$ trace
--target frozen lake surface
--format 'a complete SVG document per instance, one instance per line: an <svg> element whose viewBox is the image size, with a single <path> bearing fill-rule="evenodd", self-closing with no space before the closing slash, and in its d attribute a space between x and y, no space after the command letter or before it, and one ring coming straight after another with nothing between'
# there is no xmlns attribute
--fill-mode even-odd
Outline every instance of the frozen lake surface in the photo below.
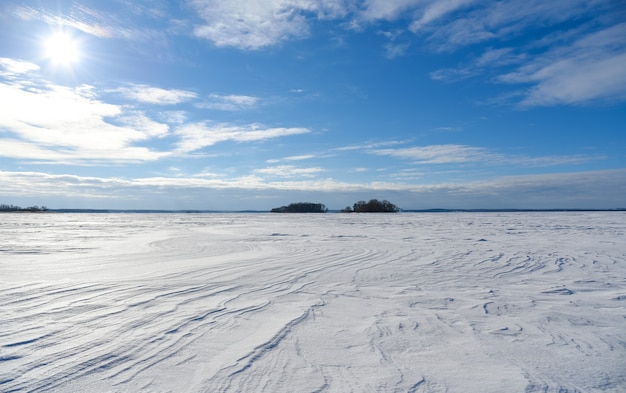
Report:
<svg viewBox="0 0 626 393"><path fill-rule="evenodd" d="M562 212L552 213L342 214L305 215L271 214L0 214L0 392L564 392L626 392L626 212Z"/></svg>

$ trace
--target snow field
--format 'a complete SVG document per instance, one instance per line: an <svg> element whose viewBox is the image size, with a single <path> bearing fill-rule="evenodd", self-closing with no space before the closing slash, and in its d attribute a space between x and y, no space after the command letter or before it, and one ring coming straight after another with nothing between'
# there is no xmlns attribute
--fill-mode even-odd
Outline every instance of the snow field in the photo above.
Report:
<svg viewBox="0 0 626 393"><path fill-rule="evenodd" d="M260 392L626 392L626 214L617 212L559 213L338 214L311 215L269 214L2 214L0 221L0 392Z"/></svg>

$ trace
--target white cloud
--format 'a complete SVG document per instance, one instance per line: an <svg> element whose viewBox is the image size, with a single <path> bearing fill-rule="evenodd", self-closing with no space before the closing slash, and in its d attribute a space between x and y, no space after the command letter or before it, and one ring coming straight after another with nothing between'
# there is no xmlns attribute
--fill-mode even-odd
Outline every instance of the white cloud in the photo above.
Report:
<svg viewBox="0 0 626 393"><path fill-rule="evenodd" d="M13 77L19 74L23 74L27 73L31 71L36 71L40 69L39 66L30 62L8 58L0 58L0 76L4 77L9 78Z"/></svg>
<svg viewBox="0 0 626 393"><path fill-rule="evenodd" d="M210 94L208 101L197 104L198 107L225 111L239 111L254 108L258 103L260 99L258 97L242 95L226 95Z"/></svg>
<svg viewBox="0 0 626 393"><path fill-rule="evenodd" d="M12 136L4 138L0 148L0 156L23 159L41 163L56 163L89 165L114 164L155 160L175 154L192 152L222 141L252 142L268 140L284 136L308 133L308 128L273 128L255 124L244 125L200 123L187 124L187 113L182 111L163 111L158 116L164 121L158 121L135 107L109 103L100 99L97 88L87 85L67 87L47 82L36 75L22 76L12 73L10 78L11 84L0 82L0 131ZM103 91L108 93L115 92L141 102L161 105L178 103L195 97L195 93L179 90L170 90L144 85L133 85L129 87ZM167 146L165 151L154 151L138 144L151 142L169 136L175 136L179 141L172 146ZM7 69L29 72L36 68L27 63L5 58L0 64L0 70ZM253 105L258 101L255 96L215 96L232 105ZM177 126L175 133L171 133L168 123Z"/></svg>
<svg viewBox="0 0 626 393"><path fill-rule="evenodd" d="M196 36L213 41L218 46L232 46L244 49L256 49L275 44L286 39L302 37L308 35L308 28L305 16L301 14L302 8L297 8L296 2L260 1L253 2L238 0L225 1L217 0L192 0L191 3L206 23L197 27L194 32Z"/></svg>
<svg viewBox="0 0 626 393"><path fill-rule="evenodd" d="M93 87L84 85L72 88L46 83L35 84L30 80L23 83L10 84L0 83L0 128L5 133L13 134L14 138L4 138L0 148L0 156L51 162L76 163L138 162L158 159L170 153L152 151L147 148L134 145L135 143L167 135L169 131L168 126L150 119L139 111L125 112L121 106L107 103L97 99Z"/></svg>
<svg viewBox="0 0 626 393"><path fill-rule="evenodd" d="M363 24L367 24L382 20L393 20L407 15L414 19L416 30L420 24L426 24L467 4L473 0L450 0L440 1L408 0L368 0L364 1L350 0L260 0L253 2L242 0L221 1L217 0L191 0L191 4L205 23L195 28L194 32L197 36L212 41L218 46L231 46L243 49L257 49L278 44L286 40L308 37L311 20L317 19L344 19L350 26L358 28ZM400 55L405 48L402 44L388 48L388 56Z"/></svg>
<svg viewBox="0 0 626 393"><path fill-rule="evenodd" d="M169 126L166 124L160 123L153 120L148 117L143 113L139 111L131 111L115 118L123 125L143 133L147 138L156 137L161 138L167 136L169 133Z"/></svg>
<svg viewBox="0 0 626 393"><path fill-rule="evenodd" d="M258 1L240 0L221 1L217 0L191 0L191 4L205 23L194 30L196 36L210 40L217 46L232 46L242 49L253 50L281 43L286 40L308 37L311 19L344 19L352 15L351 25L355 26L380 20L391 20L401 17L404 12L412 13L424 0L368 0L363 2L354 0L262 0Z"/></svg>
<svg viewBox="0 0 626 393"><path fill-rule="evenodd" d="M311 132L305 128L267 128L259 124L252 124L241 126L229 124L212 124L205 122L192 124L184 125L176 129L175 134L180 137L177 151L183 153L196 151L208 146L221 142L228 141L246 142L267 140L285 136L302 134Z"/></svg>
<svg viewBox="0 0 626 393"><path fill-rule="evenodd" d="M278 44L286 40L302 38L309 35L309 18L324 19L335 19L344 17L355 7L355 0L261 0L257 1L241 0L190 0L191 4L205 23L195 28L194 33L198 37L210 40L217 46L231 46L248 50L254 50Z"/></svg>
<svg viewBox="0 0 626 393"><path fill-rule="evenodd" d="M169 124L174 124L178 125L183 124L186 122L188 116L187 112L183 111L164 111L159 113L159 117L165 122Z"/></svg>
<svg viewBox="0 0 626 393"><path fill-rule="evenodd" d="M28 159L34 159L43 161L58 162L63 162L69 158L69 153L72 149L67 149L58 151L48 148L43 148L33 143L21 141L13 139L3 138L0 147L0 156L9 158Z"/></svg>
<svg viewBox="0 0 626 393"><path fill-rule="evenodd" d="M190 91L171 89L166 89L139 84L128 87L121 87L114 90L113 91L121 94L128 99L150 104L163 105L174 105L196 98L197 94Z"/></svg>

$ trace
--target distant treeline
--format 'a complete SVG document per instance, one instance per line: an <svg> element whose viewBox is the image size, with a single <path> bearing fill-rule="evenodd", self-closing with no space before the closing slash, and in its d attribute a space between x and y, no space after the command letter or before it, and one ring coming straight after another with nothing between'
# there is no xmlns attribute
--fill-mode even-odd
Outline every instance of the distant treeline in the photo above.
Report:
<svg viewBox="0 0 626 393"><path fill-rule="evenodd" d="M3 204L0 204L0 212L36 212L47 211L48 209L44 206L31 206L23 208L19 206Z"/></svg>
<svg viewBox="0 0 626 393"><path fill-rule="evenodd" d="M398 207L392 203L386 200L380 201L376 199L371 199L369 202L361 201L356 202L353 206L348 206L340 211L344 213L373 213L395 213L401 211ZM320 203L300 202L296 203L292 203L287 206L278 207L271 210L272 213L326 213L328 210L325 205Z"/></svg>

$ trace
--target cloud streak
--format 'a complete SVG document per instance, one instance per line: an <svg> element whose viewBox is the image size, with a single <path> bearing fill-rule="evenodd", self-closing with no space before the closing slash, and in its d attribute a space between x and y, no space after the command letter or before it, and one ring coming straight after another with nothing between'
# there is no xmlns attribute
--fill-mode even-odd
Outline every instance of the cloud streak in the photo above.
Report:
<svg viewBox="0 0 626 393"><path fill-rule="evenodd" d="M374 149L369 151L371 154L395 157L402 159L410 160L416 165L432 165L478 163L489 165L518 165L530 167L540 167L561 165L568 164L579 164L594 160L602 159L604 157L581 155L545 156L534 157L521 155L508 155L494 152L486 148L461 145L448 144L446 145L437 145L410 147L404 148Z"/></svg>
<svg viewBox="0 0 626 393"><path fill-rule="evenodd" d="M147 7L137 3L124 2L125 12L110 12L76 2L66 9L53 5L57 3L40 3L35 7L24 5L9 5L5 11L13 17L23 20L38 20L58 29L72 29L95 37L109 39L120 39L134 41L145 41L164 38L164 29L138 28L134 22L135 18L149 16L153 22L158 20L163 22L165 4L153 0Z"/></svg>
<svg viewBox="0 0 626 393"><path fill-rule="evenodd" d="M524 106L542 106L564 104L577 104L599 99L626 99L626 42L623 38L626 34L626 22L581 37L567 47L557 47L527 63L516 71L499 76L499 80L506 83L531 83L535 85L529 89L520 104Z"/></svg>
<svg viewBox="0 0 626 393"><path fill-rule="evenodd" d="M116 92L120 94L124 97L130 100L134 100L143 103L159 105L173 105L194 99L198 96L196 93L189 91L173 89L166 89L140 84L135 84L128 87L122 87L112 90L112 92Z"/></svg>
<svg viewBox="0 0 626 393"><path fill-rule="evenodd" d="M430 75L432 79L450 82L454 82L478 76L489 75L495 83L530 87L518 90L515 94L509 93L504 96L505 100L524 107L537 106L575 105L602 100L626 100L626 72L622 66L626 58L626 44L622 37L626 35L626 23L616 23L608 15L611 9L605 4L580 1L568 2L527 2L522 5L504 0L493 7L478 7L466 16L450 20L444 20L436 24L437 30L424 25L424 32L430 34L429 41L442 50L454 50L459 47L490 40L507 43L509 36L513 38L523 30L539 29L545 25L557 25L566 21L580 19L593 7L600 9L606 8L607 17L600 21L578 22L576 27L564 32L559 32L509 47L487 48L481 55L464 65L454 68L445 68L433 71Z"/></svg>
<svg viewBox="0 0 626 393"><path fill-rule="evenodd" d="M493 156L493 155L483 148L473 147L461 145L435 145L431 146L373 150L372 154L383 155L412 160L415 164L447 164L456 163L479 162Z"/></svg>
<svg viewBox="0 0 626 393"><path fill-rule="evenodd" d="M292 178L297 177L302 178L306 178L313 177L318 174L325 170L319 167L315 167L301 168L289 165L282 165L280 166L268 167L254 170L254 173L264 175L268 175L273 177Z"/></svg>
<svg viewBox="0 0 626 393"><path fill-rule="evenodd" d="M258 97L243 95L228 95L210 94L207 100L197 104L197 107L202 108L224 111L230 111L232 112L251 109L256 107L260 100Z"/></svg>
<svg viewBox="0 0 626 393"><path fill-rule="evenodd" d="M180 139L177 149L178 152L185 153L193 152L218 143L228 141L242 142L263 141L285 136L304 134L311 132L306 128L269 128L259 124L250 124L241 126L221 123L219 124L214 124L207 122L201 122L193 124L187 124L176 129L175 133Z"/></svg>
<svg viewBox="0 0 626 393"><path fill-rule="evenodd" d="M623 196L626 192L626 169L613 170L498 177L477 181L420 185L392 182L349 183L328 179L319 179L292 181L267 181L260 177L253 175L230 178L182 178L178 177L118 178L87 177L64 174L53 175L39 172L16 172L0 171L0 183L6 185L2 195L52 199L60 197L67 201L87 199L104 201L100 206L106 207L107 201L132 201L134 195L152 195L173 201L182 200L191 193L200 192L204 195L217 190L221 196L227 190L234 191L233 196L264 191L266 196L271 198L280 197L283 192L309 192L333 201L332 207L341 208L346 200L337 198L357 198L363 195L393 192L397 201L403 206L413 208L443 207L448 208L471 205L478 208L504 208L508 207L531 208L623 207ZM192 208L218 208L222 205L209 205L200 197ZM229 200L229 207L245 201L241 200ZM239 195L236 190L246 191Z"/></svg>

